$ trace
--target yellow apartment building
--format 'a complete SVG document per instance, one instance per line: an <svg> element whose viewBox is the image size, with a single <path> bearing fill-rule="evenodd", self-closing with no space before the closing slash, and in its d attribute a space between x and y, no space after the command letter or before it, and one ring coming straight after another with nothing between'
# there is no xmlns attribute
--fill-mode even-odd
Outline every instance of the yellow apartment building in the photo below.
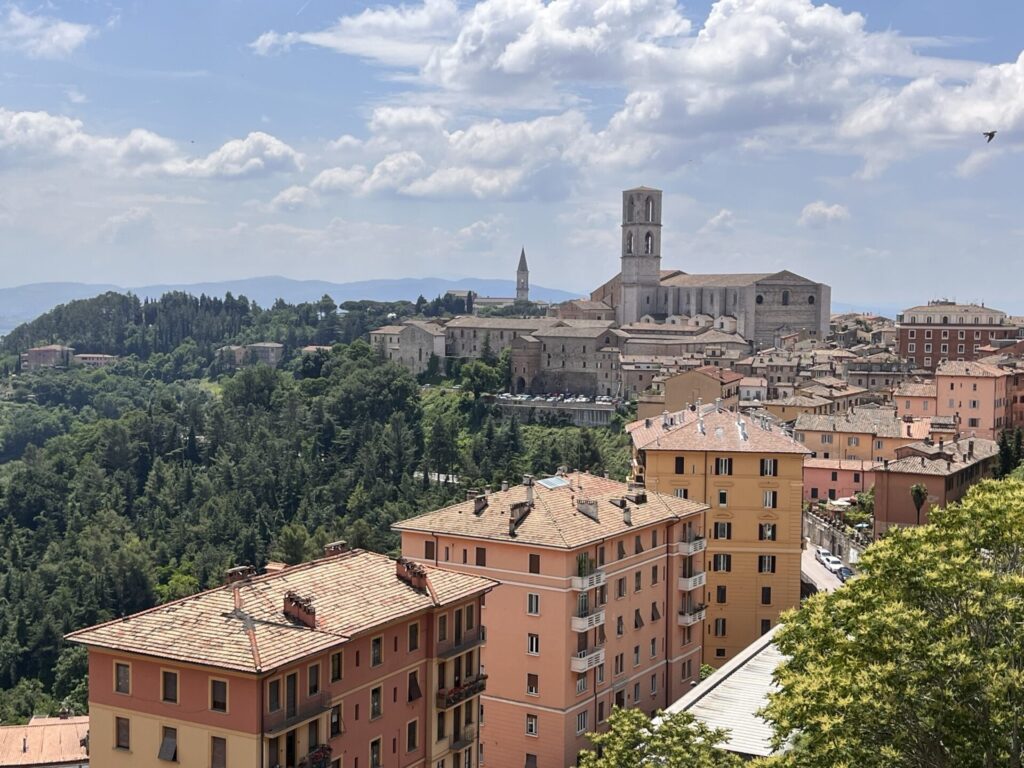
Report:
<svg viewBox="0 0 1024 768"><path fill-rule="evenodd" d="M490 493L396 524L406 559L501 581L501 586L488 595L482 619L488 630L481 658L488 679L480 720L480 760L490 768L565 768L576 763L578 751L590 746L585 734L601 729L613 706L639 708L650 715L679 698L699 676L704 615L704 504L583 473L565 473L537 480L527 475L522 485Z"/></svg>
<svg viewBox="0 0 1024 768"><path fill-rule="evenodd" d="M799 605L802 537L801 531L803 459L809 450L768 421L750 420L736 413L705 405L652 419L639 420L626 427L632 439L634 479L651 491L708 505L704 518L707 547L704 556L706 615L703 641L705 662L719 667L776 624L781 612Z"/></svg>

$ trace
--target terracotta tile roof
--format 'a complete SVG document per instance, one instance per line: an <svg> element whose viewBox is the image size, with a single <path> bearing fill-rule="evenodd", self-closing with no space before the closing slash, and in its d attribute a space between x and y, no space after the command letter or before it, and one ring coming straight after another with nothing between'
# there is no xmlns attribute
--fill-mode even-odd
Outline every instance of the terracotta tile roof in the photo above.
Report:
<svg viewBox="0 0 1024 768"><path fill-rule="evenodd" d="M881 438L909 438L917 440L922 439L929 434L930 423L929 419L919 419L908 422L897 417L893 408L877 408L859 407L845 413L833 414L802 414L797 418L794 429L799 432L833 432L861 434L868 434Z"/></svg>
<svg viewBox="0 0 1024 768"><path fill-rule="evenodd" d="M731 370L731 369L707 365L695 369L695 371L706 375L724 384L734 383L743 379L743 375Z"/></svg>
<svg viewBox="0 0 1024 768"><path fill-rule="evenodd" d="M539 328L546 327L562 322L556 318L491 318L475 316L458 316L447 322L446 328L488 329L509 330L535 330Z"/></svg>
<svg viewBox="0 0 1024 768"><path fill-rule="evenodd" d="M702 503L646 491L646 503L626 502L631 511L631 525L624 522L622 509L612 504L612 499L622 499L630 490L625 483L584 473L571 473L565 476L538 480L534 483L534 506L520 522L513 537L509 535L509 523L512 505L527 501L527 487L522 485L487 495L487 507L478 515L474 513L474 501L470 500L397 523L392 528L398 531L420 531L565 549L573 549L641 527L682 518L708 508ZM597 520L579 511L576 503L580 498L597 502Z"/></svg>
<svg viewBox="0 0 1024 768"><path fill-rule="evenodd" d="M29 724L0 727L0 766L59 766L65 764L76 764L88 761L87 749L80 743L89 731L89 716L62 718L32 718Z"/></svg>
<svg viewBox="0 0 1024 768"><path fill-rule="evenodd" d="M806 457L804 460L804 469L846 470L866 472L870 472L881 466L881 462L868 460L819 458Z"/></svg>
<svg viewBox="0 0 1024 768"><path fill-rule="evenodd" d="M875 471L904 474L944 476L954 474L967 467L997 455L999 451L997 442L979 438L961 438L960 440L944 443L941 447L936 443L917 443L905 446L899 450L902 456L894 461L885 462ZM973 440L973 456L968 458L969 444Z"/></svg>
<svg viewBox="0 0 1024 768"><path fill-rule="evenodd" d="M813 395L794 395L789 397L763 401L762 405L767 407L771 405L782 406L805 407L820 407L832 405L832 401L824 398Z"/></svg>
<svg viewBox="0 0 1024 768"><path fill-rule="evenodd" d="M673 286L690 287L746 286L773 276L776 273L758 273L738 274L682 274L662 279L660 283Z"/></svg>
<svg viewBox="0 0 1024 768"><path fill-rule="evenodd" d="M684 410L668 415L669 426L664 426L664 418L655 418L635 421L625 427L636 449L647 450L782 453L808 454L809 450L777 427L763 426L759 420L740 417L734 412L717 410L712 406L703 406L703 430L696 411Z"/></svg>
<svg viewBox="0 0 1024 768"><path fill-rule="evenodd" d="M740 387L767 387L767 380L762 377L745 377L740 380Z"/></svg>
<svg viewBox="0 0 1024 768"><path fill-rule="evenodd" d="M419 591L397 578L395 562L386 556L357 549L269 574L254 577L69 634L67 639L88 645L247 672L266 671L336 645L380 625L425 611L435 606L455 602L496 586L496 581L427 565L431 593ZM283 613L285 594L291 590L303 597L311 596L316 613L316 629L288 620Z"/></svg>
<svg viewBox="0 0 1024 768"><path fill-rule="evenodd" d="M893 398L906 397L936 397L937 390L935 382L907 382L900 385L894 390Z"/></svg>
<svg viewBox="0 0 1024 768"><path fill-rule="evenodd" d="M936 372L937 377L944 375L951 376L998 377L1007 375L1006 371L997 367L980 362L948 361L948 362L940 364Z"/></svg>
<svg viewBox="0 0 1024 768"><path fill-rule="evenodd" d="M386 325L369 331L370 334L387 334L398 335L404 330L405 326L397 325Z"/></svg>

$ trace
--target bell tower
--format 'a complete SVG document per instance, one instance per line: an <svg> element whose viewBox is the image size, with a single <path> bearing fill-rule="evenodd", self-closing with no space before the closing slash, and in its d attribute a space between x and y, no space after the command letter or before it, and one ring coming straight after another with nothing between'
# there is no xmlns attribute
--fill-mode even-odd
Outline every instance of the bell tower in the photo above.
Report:
<svg viewBox="0 0 1024 768"><path fill-rule="evenodd" d="M637 322L645 315L658 313L658 289L660 284L661 262L662 191L645 186L623 191L622 239L621 248L620 297L617 314L618 324L623 325Z"/></svg>
<svg viewBox="0 0 1024 768"><path fill-rule="evenodd" d="M523 302L529 301L529 272L525 255L525 248L522 248L517 270L516 291L516 301Z"/></svg>

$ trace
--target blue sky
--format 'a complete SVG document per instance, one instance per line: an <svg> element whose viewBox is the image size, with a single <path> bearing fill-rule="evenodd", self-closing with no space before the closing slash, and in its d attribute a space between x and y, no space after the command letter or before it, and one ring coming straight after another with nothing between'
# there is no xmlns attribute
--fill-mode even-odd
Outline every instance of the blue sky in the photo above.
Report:
<svg viewBox="0 0 1024 768"><path fill-rule="evenodd" d="M874 306L910 305L943 295L1024 312L1020 178L1024 159L1024 60L1021 56L1024 4L875 0L834 6L808 0L721 0L683 5L670 0L424 0L392 5L316 0L261 2L179 2L170 3L59 2L0 4L0 286L59 279L130 284L210 280L273 274L340 281L399 276L512 277L521 244L526 246L535 283L584 292L617 271L619 191L642 183L666 190L663 264L692 272L792 270L833 285L833 301ZM991 145L980 132L1000 131Z"/></svg>

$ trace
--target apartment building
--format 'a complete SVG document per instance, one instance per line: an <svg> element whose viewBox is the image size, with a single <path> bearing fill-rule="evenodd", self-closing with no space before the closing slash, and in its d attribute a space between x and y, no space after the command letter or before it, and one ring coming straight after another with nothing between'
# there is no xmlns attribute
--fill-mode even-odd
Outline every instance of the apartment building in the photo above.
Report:
<svg viewBox="0 0 1024 768"><path fill-rule="evenodd" d="M943 300L936 300L924 305L909 308L897 315L895 353L920 368L934 370L944 361L971 361L985 355L980 349L996 340L1016 338L1017 330L1005 313L982 305L964 304Z"/></svg>
<svg viewBox="0 0 1024 768"><path fill-rule="evenodd" d="M902 384L893 391L893 401L895 405L897 418L931 418L937 415L936 402L936 383L932 381L907 382Z"/></svg>
<svg viewBox="0 0 1024 768"><path fill-rule="evenodd" d="M662 382L660 395L650 396L641 399L638 409L638 418L644 418L658 416L665 410L672 412L678 411L699 400L710 402L720 399L725 407L729 408L737 406L739 402L740 386L744 376L727 368L706 365L688 371L684 371L668 377Z"/></svg>
<svg viewBox="0 0 1024 768"><path fill-rule="evenodd" d="M652 491L710 505L704 518L707 549L703 556L706 584L705 662L719 667L777 623L780 612L799 605L803 458L809 450L766 420L751 419L716 407L697 404L692 409L634 422L626 427L632 439L634 479Z"/></svg>
<svg viewBox="0 0 1024 768"><path fill-rule="evenodd" d="M230 584L70 634L68 639L89 648L90 763L93 768L162 766L170 763L215 768L316 765L351 768L427 765L438 768L471 768L477 765L478 698L487 683L480 671L483 596L498 584L490 579L346 548L340 543L330 546L328 557L256 576L246 567L229 570Z"/></svg>
<svg viewBox="0 0 1024 768"><path fill-rule="evenodd" d="M957 416L962 429L966 434L995 441L1001 432L1012 425L1012 393L1014 377L1011 372L999 367L980 362L955 362L942 363L937 369L935 377L936 401L936 414L943 416Z"/></svg>
<svg viewBox="0 0 1024 768"><path fill-rule="evenodd" d="M806 457L803 466L803 485L804 501L815 502L822 500L832 500L852 496L857 493L869 491L874 483L874 470L881 463L868 460L811 458Z"/></svg>
<svg viewBox="0 0 1024 768"><path fill-rule="evenodd" d="M794 438L812 451L812 456L828 459L866 459L870 460L895 459L897 448L923 439L930 435L930 421L926 419L902 419L896 416L896 409L871 406L860 406L844 413L822 415L806 413L798 416L794 425Z"/></svg>
<svg viewBox="0 0 1024 768"><path fill-rule="evenodd" d="M418 562L501 580L502 586L489 595L483 616L488 629L483 658L488 677L481 719L481 757L489 768L564 768L575 764L579 750L590 746L585 734L600 729L613 706L639 708L650 714L674 701L699 678L704 612L704 504L583 473L562 473L542 480L526 476L522 485L490 493L397 524L404 556Z"/></svg>

